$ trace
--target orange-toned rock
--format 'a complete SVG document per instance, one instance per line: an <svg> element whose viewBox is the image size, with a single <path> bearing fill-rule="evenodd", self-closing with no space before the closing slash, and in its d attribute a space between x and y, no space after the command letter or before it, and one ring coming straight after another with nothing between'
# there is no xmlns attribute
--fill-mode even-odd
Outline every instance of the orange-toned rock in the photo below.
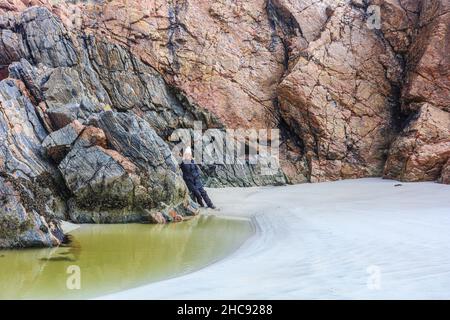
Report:
<svg viewBox="0 0 450 320"><path fill-rule="evenodd" d="M176 127L190 127L193 121L200 119L208 126L259 128L278 128L282 130L281 163L287 182L322 181L382 175L391 143L424 102L449 112L449 60L446 48L449 44L449 0L298 0L207 1L203 0L169 1L165 0L115 0L72 4L65 0L58 3L48 0L7 0L8 11L21 11L33 4L43 5L62 20L63 27L47 11L29 10L23 17L15 19L9 13L0 23L6 26L2 36L0 57L8 63L24 56L35 64L52 68L46 76L38 77L34 84L45 83L41 89L47 108L41 118L52 120L49 128L58 129L76 119L87 120L91 113L99 112L106 106L113 110L129 110L143 118L164 138ZM380 30L368 26L369 5L381 9ZM47 37L39 27L38 21L49 21L51 36ZM249 183L272 183L276 180L251 178ZM420 167L424 159L414 157L410 159ZM24 38L33 40L29 49L22 43ZM237 173L223 169L226 177ZM23 28L25 35L14 31ZM25 29L24 21L33 26ZM424 155L434 151L424 149ZM432 144L431 149L443 146Z"/></svg>
<svg viewBox="0 0 450 320"><path fill-rule="evenodd" d="M108 149L102 150L107 154L123 167L124 170L129 174L135 174L137 169L137 167L128 159L116 151L114 150Z"/></svg>
<svg viewBox="0 0 450 320"><path fill-rule="evenodd" d="M0 4L0 14L13 11L19 11L23 10L28 6L21 0L2 0L2 2Z"/></svg>
<svg viewBox="0 0 450 320"><path fill-rule="evenodd" d="M96 145L106 149L107 147L107 139L104 132L100 129L92 126L87 126L82 132L78 139L81 140L85 141L86 144L90 146Z"/></svg>
<svg viewBox="0 0 450 320"><path fill-rule="evenodd" d="M431 105L426 104L421 107L417 116L409 124L395 141L391 147L384 171L384 177L406 181L433 181L440 178L442 171L450 156L450 114Z"/></svg>
<svg viewBox="0 0 450 320"><path fill-rule="evenodd" d="M360 11L348 6L336 7L317 40L311 42L290 72L279 85L278 91L282 116L304 144L305 154L309 169L309 175L312 182L381 175L383 168L385 155L389 147L390 139L394 135L391 114L394 85L400 80L401 69L390 46L381 41L375 32L368 28ZM366 59L369 52L376 59ZM342 24L343 19L349 21L348 25Z"/></svg>
<svg viewBox="0 0 450 320"><path fill-rule="evenodd" d="M166 221L162 213L158 212L154 212L156 213L151 213L148 215L149 221L150 223L157 224L165 224L166 222Z"/></svg>
<svg viewBox="0 0 450 320"><path fill-rule="evenodd" d="M369 5L374 5L379 7L381 16L380 19L382 35L389 43L394 51L401 54L407 54L410 47L414 42L413 38L415 34L415 27L418 22L422 4L421 1L413 0L372 0Z"/></svg>
<svg viewBox="0 0 450 320"><path fill-rule="evenodd" d="M178 214L176 215L175 215L174 219L173 217L174 222L182 222L184 220L183 216L182 216Z"/></svg>
<svg viewBox="0 0 450 320"><path fill-rule="evenodd" d="M163 74L166 80L186 93L192 102L214 113L229 127L254 127L265 128L276 123L272 109L272 101L276 96L275 90L280 78L284 72L284 51L282 42L274 35L267 12L265 0L242 1L225 1L189 0L177 3L164 0L134 0L130 1L114 0L99 5L83 7L83 27L89 32L118 43L125 44L138 56Z"/></svg>
<svg viewBox="0 0 450 320"><path fill-rule="evenodd" d="M446 0L442 1L434 0L429 1L422 1L423 5L420 17L418 32L417 36L413 40L413 44L408 54L408 71L407 82L403 90L404 102L405 108L415 110L418 105L416 102L427 102L432 104L437 107L450 112L450 56L449 52L450 40L450 1Z"/></svg>

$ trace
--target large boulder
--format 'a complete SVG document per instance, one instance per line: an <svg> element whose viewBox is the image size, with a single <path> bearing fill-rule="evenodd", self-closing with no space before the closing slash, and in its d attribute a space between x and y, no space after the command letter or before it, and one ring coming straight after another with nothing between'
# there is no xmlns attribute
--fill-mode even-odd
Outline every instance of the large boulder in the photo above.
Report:
<svg viewBox="0 0 450 320"><path fill-rule="evenodd" d="M95 145L97 145L107 149L107 140L103 130L94 127L82 125L78 120L75 120L61 129L49 134L42 143L42 145L45 150L47 155L54 160L56 164L60 163L74 147L89 147Z"/></svg>
<svg viewBox="0 0 450 320"><path fill-rule="evenodd" d="M150 193L148 194L155 198L153 204L157 206L161 206L161 201L166 203L166 205L179 203L185 199L186 192L186 188L181 176L177 162L168 146L155 132L146 121L132 113L104 112L97 117L92 119L90 123L103 130L112 148L131 160L137 166Z"/></svg>
<svg viewBox="0 0 450 320"><path fill-rule="evenodd" d="M74 148L60 164L59 167L68 188L74 196L70 201L70 217L72 221L82 223L104 223L109 222L114 223L134 221L140 221L140 216L133 213L135 185L139 185L139 180L134 167L129 161L116 152L106 150L99 146L94 146L84 148Z"/></svg>
<svg viewBox="0 0 450 320"><path fill-rule="evenodd" d="M184 214L189 213L184 209L189 207L189 200L185 184L179 172L178 166L167 145L155 132L147 122L131 113L120 113L109 111L93 116L89 121L90 126L86 127L71 144L71 149L62 161L58 167L72 196L69 202L69 213L72 221L84 223L90 222L103 223L115 223L148 220L152 213L175 209ZM70 125L51 134L55 136L63 135L63 131L72 130Z"/></svg>
<svg viewBox="0 0 450 320"><path fill-rule="evenodd" d="M450 156L450 113L446 112L428 104L424 104L420 108L418 113L410 121L408 125L394 142L391 147L384 171L384 177L406 181L433 181L438 179L441 175L442 171ZM443 182L446 182L445 173L443 173Z"/></svg>

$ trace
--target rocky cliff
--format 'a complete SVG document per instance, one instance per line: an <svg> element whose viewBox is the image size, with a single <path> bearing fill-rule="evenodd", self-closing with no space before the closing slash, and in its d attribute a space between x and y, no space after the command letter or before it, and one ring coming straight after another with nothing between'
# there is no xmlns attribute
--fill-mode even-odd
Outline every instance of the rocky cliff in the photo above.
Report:
<svg viewBox="0 0 450 320"><path fill-rule="evenodd" d="M192 213L189 197L170 149L172 132L179 128L192 129L194 121L200 121L204 128L231 129L235 128L254 129L279 128L281 133L281 170L270 176L262 175L253 164L203 166L205 178L211 186L244 186L325 181L351 178L380 176L407 181L437 181L449 184L450 130L450 62L448 52L450 40L450 0L254 0L248 1L158 0L98 1L3 0L0 6L0 168L1 177L0 246L54 245L58 219L70 219L76 222L124 222L144 220L161 221Z"/></svg>

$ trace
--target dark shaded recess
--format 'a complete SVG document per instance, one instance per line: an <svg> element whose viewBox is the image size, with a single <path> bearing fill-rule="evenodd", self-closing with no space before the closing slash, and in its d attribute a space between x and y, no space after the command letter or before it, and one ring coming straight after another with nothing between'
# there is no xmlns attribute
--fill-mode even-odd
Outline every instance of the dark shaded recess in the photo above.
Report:
<svg viewBox="0 0 450 320"><path fill-rule="evenodd" d="M8 70L8 66L6 65L0 65L0 81L5 79L8 78L9 74Z"/></svg>
<svg viewBox="0 0 450 320"><path fill-rule="evenodd" d="M276 27L276 26L280 27L284 35L294 35L301 34L301 30L299 25L297 21L290 11L285 8L279 4L277 0L268 0L266 5L266 9L269 17L269 21L273 31Z"/></svg>
<svg viewBox="0 0 450 320"><path fill-rule="evenodd" d="M300 137L286 121L281 114L278 97L275 97L273 100L274 109L276 113L276 117L278 122L278 128L280 131L280 139L282 144L288 140L292 142L301 150L301 154L305 154L305 146L304 142Z"/></svg>
<svg viewBox="0 0 450 320"><path fill-rule="evenodd" d="M407 114L403 106L410 104L404 100L403 93L402 93L404 85L407 80L407 76L410 71L410 63L409 59L404 52L400 52L396 51L390 42L386 39L382 30L374 30L374 32L377 36L384 44L386 48L390 48L395 55L395 58L401 67L401 79L398 81L393 81L385 74L386 79L388 80L391 86L391 91L388 100L390 115L391 127L397 135L409 124L409 111Z"/></svg>
<svg viewBox="0 0 450 320"><path fill-rule="evenodd" d="M186 8L187 3L181 3L170 1L168 11L169 24L168 33L168 41L167 45L170 55L172 59L171 66L172 70L171 71L175 74L179 70L180 66L178 59L177 51L182 44L184 40L180 36L183 30L183 26L180 22L178 17L180 12Z"/></svg>
<svg viewBox="0 0 450 320"><path fill-rule="evenodd" d="M402 87L396 84L392 84L391 96L389 98L389 102L391 106L390 110L391 114L392 124L394 129L397 133L402 131L409 123L408 118L408 114L404 113L402 109Z"/></svg>
<svg viewBox="0 0 450 320"><path fill-rule="evenodd" d="M284 7L276 0L267 0L266 5L266 11L268 15L269 23L272 30L272 44L281 41L284 48L284 63L285 70L288 70L291 51L288 39L295 36L303 36L300 26L291 12ZM278 97L275 97L272 102L274 109L280 132L280 137L281 143L288 141L293 142L301 151L303 155L305 152L305 146L302 139L288 123L281 114ZM281 31L281 35L277 34Z"/></svg>
<svg viewBox="0 0 450 320"><path fill-rule="evenodd" d="M271 47L278 41L282 42L284 49L284 65L286 70L288 69L289 59L290 53L291 51L289 43L288 38L293 36L302 35L302 31L297 21L290 11L280 5L277 0L268 0L266 4L266 11L268 15L269 23L272 30L272 42ZM277 28L281 29L282 37L277 34Z"/></svg>

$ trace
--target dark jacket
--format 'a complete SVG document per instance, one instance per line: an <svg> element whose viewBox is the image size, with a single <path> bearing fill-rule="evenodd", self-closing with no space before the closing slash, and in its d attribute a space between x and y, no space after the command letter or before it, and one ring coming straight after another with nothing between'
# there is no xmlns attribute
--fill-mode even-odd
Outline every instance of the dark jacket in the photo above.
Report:
<svg viewBox="0 0 450 320"><path fill-rule="evenodd" d="M192 159L190 163L186 163L185 161L182 162L180 166L183 173L183 177L188 187L189 188L193 188L198 189L203 187L200 176L200 170L194 160Z"/></svg>

